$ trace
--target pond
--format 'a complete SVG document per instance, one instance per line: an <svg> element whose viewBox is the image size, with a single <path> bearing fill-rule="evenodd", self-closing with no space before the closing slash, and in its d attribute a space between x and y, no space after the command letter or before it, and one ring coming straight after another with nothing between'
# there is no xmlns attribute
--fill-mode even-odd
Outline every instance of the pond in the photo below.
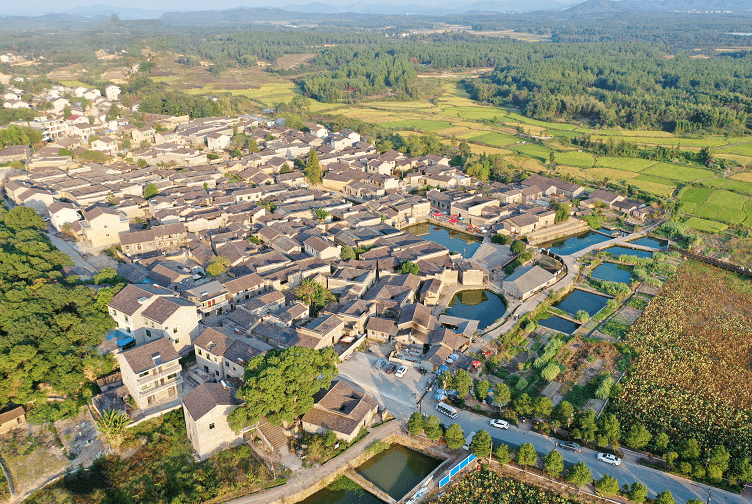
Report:
<svg viewBox="0 0 752 504"><path fill-rule="evenodd" d="M666 241L647 237L643 237L629 242L628 243L640 246L648 247L658 249L664 248L666 245Z"/></svg>
<svg viewBox="0 0 752 504"><path fill-rule="evenodd" d="M608 252L617 257L623 255L630 255L642 258L652 258L652 251L639 250L617 245L605 249L602 251Z"/></svg>
<svg viewBox="0 0 752 504"><path fill-rule="evenodd" d="M568 335L572 334L579 326L575 323L561 317L555 315L548 318L544 319L538 321L539 325Z"/></svg>
<svg viewBox="0 0 752 504"><path fill-rule="evenodd" d="M473 320L478 320L478 329L484 329L491 325L497 320L502 317L506 310L506 306L504 298L489 290L468 290L456 293L451 300L445 313L446 315Z"/></svg>
<svg viewBox="0 0 752 504"><path fill-rule="evenodd" d="M363 489L350 479L343 476L328 486L322 489L297 504L383 504L382 501Z"/></svg>
<svg viewBox="0 0 752 504"><path fill-rule="evenodd" d="M404 230L422 238L444 246L452 252L459 252L463 257L468 258L472 257L481 244L480 240L474 236L451 229L428 223L424 223L406 227Z"/></svg>
<svg viewBox="0 0 752 504"><path fill-rule="evenodd" d="M588 232L552 242L545 243L538 246L540 248L546 248L555 253L563 256L577 252L595 244L610 240L611 238L595 231L588 231Z"/></svg>
<svg viewBox="0 0 752 504"><path fill-rule="evenodd" d="M408 493L437 467L443 462L435 459L400 445L394 444L389 448L370 459L358 468L357 472L376 486L398 501Z"/></svg>
<svg viewBox="0 0 752 504"><path fill-rule="evenodd" d="M628 266L605 262L603 262L592 271L590 276L595 279L628 284L631 280L632 274L632 268Z"/></svg>
<svg viewBox="0 0 752 504"><path fill-rule="evenodd" d="M553 306L573 316L580 310L584 310L588 313L589 317L593 316L606 306L609 298L579 289L575 289L562 300Z"/></svg>

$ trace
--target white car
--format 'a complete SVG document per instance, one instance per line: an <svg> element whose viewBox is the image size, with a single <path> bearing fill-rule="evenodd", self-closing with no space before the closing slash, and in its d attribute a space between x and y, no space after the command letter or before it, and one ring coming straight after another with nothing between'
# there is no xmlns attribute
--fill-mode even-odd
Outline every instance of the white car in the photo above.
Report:
<svg viewBox="0 0 752 504"><path fill-rule="evenodd" d="M621 459L612 454L604 453L599 453L597 456L597 460L616 466L619 466L621 463Z"/></svg>
<svg viewBox="0 0 752 504"><path fill-rule="evenodd" d="M408 370L408 368L407 367L403 365L404 366L400 366L395 373L395 376L399 378L403 377L406 373Z"/></svg>
<svg viewBox="0 0 752 504"><path fill-rule="evenodd" d="M507 429L509 428L509 424L507 421L500 419L494 419L489 422L490 426L502 429Z"/></svg>

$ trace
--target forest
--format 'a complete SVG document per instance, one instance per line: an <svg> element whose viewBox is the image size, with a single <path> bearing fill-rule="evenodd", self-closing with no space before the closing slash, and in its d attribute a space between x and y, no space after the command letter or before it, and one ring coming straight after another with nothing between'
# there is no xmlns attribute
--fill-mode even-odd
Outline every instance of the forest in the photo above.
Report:
<svg viewBox="0 0 752 504"><path fill-rule="evenodd" d="M93 393L92 384L86 377L107 369L107 360L92 352L93 348L101 343L103 336L114 324L105 306L120 287L106 287L95 292L91 287L83 284L75 276L64 279L60 270L73 264L69 257L55 248L41 231L47 225L32 208L17 207L9 211L4 205L0 209L0 299L0 408L11 402L17 404L33 402L43 405L49 396L68 398L67 401L41 407L40 415L53 420L60 411L74 409ZM36 418L32 411L30 419Z"/></svg>

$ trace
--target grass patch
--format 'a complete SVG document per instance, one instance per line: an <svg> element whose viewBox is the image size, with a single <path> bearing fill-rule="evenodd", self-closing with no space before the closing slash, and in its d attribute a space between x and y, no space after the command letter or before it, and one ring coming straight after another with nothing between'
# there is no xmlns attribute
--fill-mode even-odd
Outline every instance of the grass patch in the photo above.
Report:
<svg viewBox="0 0 752 504"><path fill-rule="evenodd" d="M618 340L624 339L629 331L630 325L616 320L611 319L603 324L601 326L598 330L603 333L608 335Z"/></svg>
<svg viewBox="0 0 752 504"><path fill-rule="evenodd" d="M435 121L420 119L411 119L411 120L388 122L381 123L381 125L387 128L402 129L407 129L414 128L426 132L428 132L451 127L451 123L444 121Z"/></svg>
<svg viewBox="0 0 752 504"><path fill-rule="evenodd" d="M752 183L752 172L742 172L733 175L730 177L732 180Z"/></svg>
<svg viewBox="0 0 752 504"><path fill-rule="evenodd" d="M636 178L630 180L630 184L631 184L646 192L657 195L663 197L668 197L672 195L676 187L672 186Z"/></svg>
<svg viewBox="0 0 752 504"><path fill-rule="evenodd" d="M659 163L647 168L640 173L683 182L688 182L713 177L713 172L709 170L665 163Z"/></svg>
<svg viewBox="0 0 752 504"><path fill-rule="evenodd" d="M516 145L511 149L520 153L525 154L534 158L547 162L549 153L553 151L549 148L541 145L533 144L527 144L523 145Z"/></svg>
<svg viewBox="0 0 752 504"><path fill-rule="evenodd" d="M513 145L517 142L519 142L519 139L513 136L500 133L485 133L477 136L471 137L472 140L489 144L495 146L503 147Z"/></svg>
<svg viewBox="0 0 752 504"><path fill-rule="evenodd" d="M717 153L724 153L735 154L750 157L752 157L752 143L743 143L745 144L734 145L730 145L716 150Z"/></svg>
<svg viewBox="0 0 752 504"><path fill-rule="evenodd" d="M746 182L734 180L728 180L723 184L723 188L750 195L752 195L752 182Z"/></svg>
<svg viewBox="0 0 752 504"><path fill-rule="evenodd" d="M574 385L570 391L562 398L569 402L577 409L582 409L587 403L591 399L595 397L595 392L597 388L596 381L598 380L592 379L585 386L579 385Z"/></svg>
<svg viewBox="0 0 752 504"><path fill-rule="evenodd" d="M626 181L637 177L640 173L608 168L597 167L599 168L591 168L586 170L586 173L590 174L598 178L607 178L609 179Z"/></svg>
<svg viewBox="0 0 752 504"><path fill-rule="evenodd" d="M684 223L690 227L699 231L714 233L725 231L728 227L727 225L722 223L697 217L692 217Z"/></svg>
<svg viewBox="0 0 752 504"><path fill-rule="evenodd" d="M745 204L744 209L744 210L746 214L746 218L742 225L752 228L752 199Z"/></svg>

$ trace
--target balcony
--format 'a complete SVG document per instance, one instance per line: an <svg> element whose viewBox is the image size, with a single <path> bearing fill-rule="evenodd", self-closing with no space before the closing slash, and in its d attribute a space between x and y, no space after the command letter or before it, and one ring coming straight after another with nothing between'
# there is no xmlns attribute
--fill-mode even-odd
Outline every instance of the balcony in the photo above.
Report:
<svg viewBox="0 0 752 504"><path fill-rule="evenodd" d="M176 393L177 391L177 386L183 383L183 379L182 375L178 374L175 378L164 381L166 383L143 390L139 390L140 397L148 397L156 394L164 390L168 389L172 387L176 387Z"/></svg>
<svg viewBox="0 0 752 504"><path fill-rule="evenodd" d="M178 361L175 361L167 367L163 368L161 372L157 372L156 368L152 370L148 375L137 379L137 383L139 387L152 382L161 378L166 377L170 374L177 373L179 374L182 369Z"/></svg>

